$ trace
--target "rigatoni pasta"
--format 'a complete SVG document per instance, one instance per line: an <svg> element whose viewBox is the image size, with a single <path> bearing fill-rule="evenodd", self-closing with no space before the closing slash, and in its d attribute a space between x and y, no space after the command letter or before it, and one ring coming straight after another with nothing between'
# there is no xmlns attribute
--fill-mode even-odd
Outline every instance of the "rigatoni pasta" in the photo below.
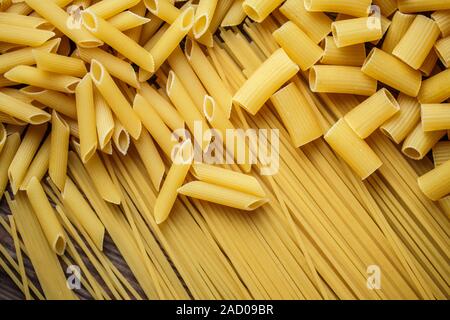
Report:
<svg viewBox="0 0 450 320"><path fill-rule="evenodd" d="M440 11L436 11L431 14L431 18L436 22L441 32L442 37L446 37L450 35L450 10L438 10Z"/></svg>
<svg viewBox="0 0 450 320"><path fill-rule="evenodd" d="M347 0L343 1L323 0L305 0L304 6L308 11L317 12L334 12L343 13L351 16L358 17L367 17L370 10L371 0Z"/></svg>
<svg viewBox="0 0 450 320"><path fill-rule="evenodd" d="M396 11L394 15L390 26L384 38L383 43L381 49L388 53L392 53L395 47L402 38L416 17L414 15L402 13L401 11Z"/></svg>
<svg viewBox="0 0 450 320"><path fill-rule="evenodd" d="M439 104L421 104L421 115L422 127L424 131L430 131L445 130L450 129L450 103L443 103Z"/></svg>
<svg viewBox="0 0 450 320"><path fill-rule="evenodd" d="M423 81L423 83L418 94L418 99L420 103L440 103L444 101L450 97L450 69L446 69Z"/></svg>
<svg viewBox="0 0 450 320"><path fill-rule="evenodd" d="M243 4L242 4L244 12L253 20L257 22L261 22L274 10L284 1L280 0L267 1L263 0L245 0Z"/></svg>
<svg viewBox="0 0 450 320"><path fill-rule="evenodd" d="M444 197L450 193L450 160L447 161L430 171L423 175L418 178L418 183L419 187L426 196L431 199L435 201L440 199Z"/></svg>
<svg viewBox="0 0 450 320"><path fill-rule="evenodd" d="M412 132L410 132L404 141L402 147L402 152L410 158L415 160L419 160L425 157L426 155L432 148L447 132L443 130L439 131L431 131L425 132L421 122L419 122Z"/></svg>
<svg viewBox="0 0 450 320"><path fill-rule="evenodd" d="M408 13L413 12L419 12L439 10L445 10L450 9L450 5L447 1L431 0L398 0L398 7L400 11Z"/></svg>
<svg viewBox="0 0 450 320"><path fill-rule="evenodd" d="M450 67L450 36L447 37L442 39L441 39L436 42L434 47L437 54L439 58L446 68Z"/></svg>
<svg viewBox="0 0 450 320"><path fill-rule="evenodd" d="M321 64L332 65L362 66L366 58L366 52L365 45L362 43L349 46L341 47L339 48L336 44L332 36L327 36L323 41L322 48L323 46L323 54L320 60Z"/></svg>
<svg viewBox="0 0 450 320"><path fill-rule="evenodd" d="M382 37L381 21L379 17L370 17L366 18L359 18L336 21L333 22L331 26L332 30L332 34L335 41L337 47L343 47L360 43L368 42L377 40Z"/></svg>

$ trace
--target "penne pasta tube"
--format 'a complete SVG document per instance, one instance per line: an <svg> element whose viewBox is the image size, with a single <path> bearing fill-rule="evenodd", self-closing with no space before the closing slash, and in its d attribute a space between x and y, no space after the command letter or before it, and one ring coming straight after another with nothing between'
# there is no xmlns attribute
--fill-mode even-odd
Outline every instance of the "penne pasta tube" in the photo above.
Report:
<svg viewBox="0 0 450 320"><path fill-rule="evenodd" d="M147 130L144 130L138 140L134 140L134 145L141 159L153 185L158 192L160 189L164 173L165 173L165 166L163 161L150 135Z"/></svg>
<svg viewBox="0 0 450 320"><path fill-rule="evenodd" d="M435 167L439 166L442 164L446 161L450 159L450 141L439 141L432 149L433 158Z"/></svg>
<svg viewBox="0 0 450 320"><path fill-rule="evenodd" d="M99 62L95 60L91 60L91 69L90 73L96 87L110 107L113 112L131 136L136 139L139 137L142 126L138 117L134 112L132 108L103 65Z"/></svg>
<svg viewBox="0 0 450 320"><path fill-rule="evenodd" d="M448 160L441 165L436 167L432 170L423 175L418 178L418 183L419 187L426 196L430 199L434 201L438 200L443 198L450 193L450 160Z"/></svg>
<svg viewBox="0 0 450 320"><path fill-rule="evenodd" d="M309 83L310 87L313 92L318 92L341 93L354 94L368 96L374 94L377 88L377 81L363 73L359 67L347 66L338 66L316 65L309 70Z"/></svg>
<svg viewBox="0 0 450 320"><path fill-rule="evenodd" d="M334 12L341 13L356 17L367 17L370 10L371 0L345 0L341 1L329 0L305 0L304 3L306 10L314 12Z"/></svg>
<svg viewBox="0 0 450 320"><path fill-rule="evenodd" d="M432 131L445 130L450 129L450 103L443 103L439 104L421 104L421 115L422 127L424 131Z"/></svg>
<svg viewBox="0 0 450 320"><path fill-rule="evenodd" d="M412 159L417 160L422 160L425 156L432 148L446 133L446 131L433 131L425 132L423 129L422 124L423 123L419 122L412 132L410 132L404 141L402 148L402 152L407 156Z"/></svg>
<svg viewBox="0 0 450 320"><path fill-rule="evenodd" d="M431 14L431 18L436 22L441 32L441 37L446 37L450 36L450 10L438 10L440 11L436 11Z"/></svg>
<svg viewBox="0 0 450 320"><path fill-rule="evenodd" d="M217 102L220 107L229 118L232 106L232 95L222 80L197 43L189 39L186 39L185 50L186 57L194 71L207 91ZM200 94L204 91L200 89L196 94ZM196 107L201 107L202 105Z"/></svg>
<svg viewBox="0 0 450 320"><path fill-rule="evenodd" d="M412 69L412 68L392 55L377 48L373 48L368 55L361 69L361 71L370 77L388 85L397 90L413 97L418 95L421 85L422 77L420 71Z"/></svg>
<svg viewBox="0 0 450 320"><path fill-rule="evenodd" d="M11 88L0 88L0 92L1 92L11 97L26 103L30 103L29 104L33 102L33 99L26 95L21 91L17 89ZM36 106L40 109L43 108L45 108L39 105Z"/></svg>
<svg viewBox="0 0 450 320"><path fill-rule="evenodd" d="M39 181L34 176L28 185L26 192L31 205L37 217L48 242L53 251L59 255L63 255L66 247L66 237L63 228L58 220L54 211Z"/></svg>
<svg viewBox="0 0 450 320"><path fill-rule="evenodd" d="M208 29L215 12L218 0L200 0L195 13L195 19L193 27L193 30L195 38L200 38Z"/></svg>
<svg viewBox="0 0 450 320"><path fill-rule="evenodd" d="M289 84L272 95L270 99L288 132L294 145L296 148L304 145L322 136L323 132L319 122L312 108L313 108L294 83L289 83Z"/></svg>
<svg viewBox="0 0 450 320"><path fill-rule="evenodd" d="M433 0L398 0L398 7L400 11L408 13L413 12L419 12L439 10L445 10L450 9L450 5L447 1Z"/></svg>
<svg viewBox="0 0 450 320"><path fill-rule="evenodd" d="M80 79L72 76L58 74L50 72L40 70L34 67L21 65L22 66L17 66L5 73L4 76L10 80L16 82L39 87L67 93L74 93L76 87L80 81Z"/></svg>
<svg viewBox="0 0 450 320"><path fill-rule="evenodd" d="M297 26L293 22L289 21L273 32L273 36L275 40L284 50L293 61L304 71L308 69L319 61L323 54L323 50L313 41Z"/></svg>
<svg viewBox="0 0 450 320"><path fill-rule="evenodd" d="M281 0L266 1L264 0L245 0L242 6L245 13L253 20L257 22L262 22L272 12L279 6L284 2Z"/></svg>
<svg viewBox="0 0 450 320"><path fill-rule="evenodd" d="M7 134L7 133L6 129L2 123L0 123L0 154L6 142Z"/></svg>
<svg viewBox="0 0 450 320"><path fill-rule="evenodd" d="M447 37L440 40L436 42L434 47L437 54L439 58L445 67L448 68L450 65L450 36Z"/></svg>
<svg viewBox="0 0 450 320"><path fill-rule="evenodd" d="M42 17L50 23L79 46L89 48L101 46L103 43L91 34L82 26L75 27L67 23L71 20L69 15L55 3L51 0L25 0L26 4L38 13Z"/></svg>
<svg viewBox="0 0 450 320"><path fill-rule="evenodd" d="M99 151L101 151L106 154L111 155L113 151L112 142L112 140L110 140L104 147L104 148Z"/></svg>
<svg viewBox="0 0 450 320"><path fill-rule="evenodd" d="M128 151L128 149L130 145L130 137L128 133L120 122L119 120L115 119L115 123L114 128L112 139L117 149L122 155L126 155Z"/></svg>
<svg viewBox="0 0 450 320"><path fill-rule="evenodd" d="M101 0L87 8L94 14L104 19L107 19L121 13L122 12L137 5L141 0L122 0L118 1L110 0Z"/></svg>
<svg viewBox="0 0 450 320"><path fill-rule="evenodd" d="M436 24L433 20L422 15L417 15L411 25L391 53L416 70L423 64L423 63L433 47L440 34L440 31Z"/></svg>
<svg viewBox="0 0 450 320"><path fill-rule="evenodd" d="M46 52L39 50L33 50L33 55L36 62L37 68L44 71L76 77L82 78L87 72L87 70L83 61L79 59Z"/></svg>
<svg viewBox="0 0 450 320"><path fill-rule="evenodd" d="M325 133L324 138L331 147L355 172L363 180L370 176L374 172L383 164L380 159L365 141L359 137L355 133L343 118L341 118Z"/></svg>
<svg viewBox="0 0 450 320"><path fill-rule="evenodd" d="M192 157L192 149L191 140L187 139L181 146L172 158L173 162L169 170L159 193L156 199L154 207L154 215L156 223L160 224L167 219L176 201L178 189L181 187L191 167Z"/></svg>
<svg viewBox="0 0 450 320"><path fill-rule="evenodd" d="M186 184L177 189L178 193L189 197L222 205L242 210L250 211L255 210L269 201L267 198L263 198L250 194L245 193L218 185L213 184L201 181L194 181Z"/></svg>
<svg viewBox="0 0 450 320"><path fill-rule="evenodd" d="M344 118L347 123L361 139L365 139L375 131L379 127L399 111L399 104L388 90L383 88L365 100L346 114Z"/></svg>
<svg viewBox="0 0 450 320"><path fill-rule="evenodd" d="M443 71L425 80L424 80L419 92L418 97L419 102L423 104L428 103L440 103L450 98L450 68Z"/></svg>
<svg viewBox="0 0 450 320"><path fill-rule="evenodd" d="M107 69L110 74L120 80L121 80L135 88L139 88L139 83L137 78L136 73L130 63L124 61L113 55L102 50L98 48L78 48L77 51L81 59L88 63L92 60L96 60L102 64Z"/></svg>
<svg viewBox="0 0 450 320"><path fill-rule="evenodd" d="M55 33L51 31L37 29L5 24L0 23L0 41L6 42L8 43L34 47L43 45L47 41L55 35Z"/></svg>
<svg viewBox="0 0 450 320"><path fill-rule="evenodd" d="M44 19L38 17L23 15L16 14L8 12L0 12L0 24L11 25L29 28L47 30L52 31L53 26Z"/></svg>
<svg viewBox="0 0 450 320"><path fill-rule="evenodd" d="M304 0L287 0L280 6L279 11L290 20L300 27L315 43L319 43L323 39L331 32L331 27L332 21L325 13L319 12L308 12L305 8L304 4Z"/></svg>
<svg viewBox="0 0 450 320"><path fill-rule="evenodd" d="M67 178L65 182L64 187L61 193L63 203L73 214L89 236L99 250L103 250L103 245L105 230L105 228L89 204L85 199L82 193L78 189L71 179Z"/></svg>
<svg viewBox="0 0 450 320"><path fill-rule="evenodd" d="M97 147L97 139L96 126L95 111L92 81L90 76L86 75L77 87L75 92L78 123L80 143L80 157L84 163L87 163L96 151Z"/></svg>
<svg viewBox="0 0 450 320"><path fill-rule="evenodd" d="M410 14L406 14L399 11L396 11L392 19L392 22L387 32L382 45L382 50L388 53L392 53L395 47L402 38L414 20L415 16Z"/></svg>
<svg viewBox="0 0 450 320"><path fill-rule="evenodd" d="M298 72L299 68L289 57L283 49L278 49L256 70L238 90L233 97L233 102L238 104L248 111L250 114L255 115L264 104L270 97L276 91L286 82Z"/></svg>
<svg viewBox="0 0 450 320"><path fill-rule="evenodd" d="M436 65L438 58L438 56L435 50L431 50L427 57L419 69L422 73L425 76L429 77L433 70Z"/></svg>
<svg viewBox="0 0 450 320"><path fill-rule="evenodd" d="M214 15L212 17L208 30L211 34L214 34L218 29L226 14L232 5L234 1L235 0L224 0L220 1L217 1L217 5L214 11Z"/></svg>
<svg viewBox="0 0 450 320"><path fill-rule="evenodd" d="M143 45L149 41L152 36L156 33L159 28L164 22L163 20L162 20L158 17L154 15L150 12L147 12L146 17L151 17L150 21L144 25L143 25L139 41L138 43L142 45Z"/></svg>
<svg viewBox="0 0 450 320"><path fill-rule="evenodd" d="M343 47L357 44L362 43L374 41L380 39L382 36L381 19L378 17L373 16L373 17L349 19L346 20L334 21L331 26L332 32L333 37L337 47Z"/></svg>
<svg viewBox="0 0 450 320"><path fill-rule="evenodd" d="M0 122L4 123L2 124L7 124L19 126L23 126L26 125L26 122L16 119L13 117L5 113L1 112L0 113Z"/></svg>
<svg viewBox="0 0 450 320"><path fill-rule="evenodd" d="M49 175L54 184L58 187L59 190L63 190L66 178L67 166L69 147L70 128L63 118L60 117L57 112L53 111L52 116L52 121L51 142L49 156L49 170L48 168Z"/></svg>
<svg viewBox="0 0 450 320"><path fill-rule="evenodd" d="M236 26L242 23L247 15L246 14L243 9L242 5L244 1L245 0L235 0L229 9L221 22L221 27L227 27Z"/></svg>
<svg viewBox="0 0 450 320"><path fill-rule="evenodd" d="M115 123L112 113L108 105L104 99L98 91L99 90L94 90L94 98L95 116L97 135L100 149L103 150L113 136Z"/></svg>
<svg viewBox="0 0 450 320"><path fill-rule="evenodd" d="M37 152L32 161L21 184L19 189L22 191L26 191L29 183L34 176L40 182L47 172L49 168L49 164L51 141L51 135L48 135Z"/></svg>
<svg viewBox="0 0 450 320"><path fill-rule="evenodd" d="M114 16L107 20L109 23L120 31L124 31L132 29L148 23L150 20L149 18L143 17L133 12L128 10L120 13Z"/></svg>
<svg viewBox="0 0 450 320"><path fill-rule="evenodd" d="M406 137L415 127L420 120L420 105L417 100L417 99L401 93L398 96L397 100L400 108L398 112L381 126L380 129L385 135L398 144L403 141Z"/></svg>
<svg viewBox="0 0 450 320"><path fill-rule="evenodd" d="M397 0L372 0L372 4L378 6L382 14L387 17L391 16L393 13L397 11Z"/></svg>
<svg viewBox="0 0 450 320"><path fill-rule="evenodd" d="M82 12L83 25L93 34L134 63L145 70L151 72L155 71L154 61L152 55L146 50L102 18L96 15L88 9Z"/></svg>
<svg viewBox="0 0 450 320"><path fill-rule="evenodd" d="M44 123L50 120L51 117L50 114L36 107L29 103L24 102L9 95L2 92L0 92L0 111L13 117L28 123L36 125Z"/></svg>
<svg viewBox="0 0 450 320"><path fill-rule="evenodd" d="M19 133L14 133L7 136L4 145L0 154L0 199L2 198L8 183L8 170L18 149L21 142L20 135Z"/></svg>
<svg viewBox="0 0 450 320"><path fill-rule="evenodd" d="M170 129L175 130L180 128L184 128L184 121L183 119L173 105L162 96L158 91L148 84L145 82L141 84L141 88L137 92L144 97L151 108L155 110L159 116Z"/></svg>
<svg viewBox="0 0 450 320"><path fill-rule="evenodd" d="M320 60L321 64L332 65L360 66L362 66L366 57L366 52L364 43L338 48L332 36L327 36L323 41L323 54Z"/></svg>
<svg viewBox="0 0 450 320"><path fill-rule="evenodd" d="M137 94L134 100L133 105L133 109L141 120L144 126L149 132L159 146L169 158L175 145L175 141L171 140L172 133L160 117L156 111L152 108L144 97L139 94Z"/></svg>

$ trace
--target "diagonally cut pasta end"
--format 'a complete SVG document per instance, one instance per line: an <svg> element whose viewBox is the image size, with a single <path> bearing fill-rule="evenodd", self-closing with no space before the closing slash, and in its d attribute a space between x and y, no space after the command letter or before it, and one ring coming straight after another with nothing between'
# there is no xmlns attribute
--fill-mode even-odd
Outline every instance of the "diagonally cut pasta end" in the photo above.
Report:
<svg viewBox="0 0 450 320"><path fill-rule="evenodd" d="M176 80L176 76L173 70L170 70L169 74L168 75L166 86L166 93L170 98L172 88Z"/></svg>
<svg viewBox="0 0 450 320"><path fill-rule="evenodd" d="M144 0L144 4L145 6L152 14L157 16L159 12L159 1L157 0Z"/></svg>
<svg viewBox="0 0 450 320"><path fill-rule="evenodd" d="M80 79L76 79L66 84L65 88L67 93L75 93L76 88L80 82L82 80Z"/></svg>
<svg viewBox="0 0 450 320"><path fill-rule="evenodd" d="M50 114L46 113L48 112L41 111L41 113L35 114L31 116L30 115L29 122L30 124L37 125L42 124L49 121L51 118Z"/></svg>
<svg viewBox="0 0 450 320"><path fill-rule="evenodd" d="M64 254L66 247L66 240L64 236L65 235L58 234L52 246L53 250L60 256Z"/></svg>
<svg viewBox="0 0 450 320"><path fill-rule="evenodd" d="M205 95L204 98L203 108L203 112L206 118L209 122L213 121L216 110L216 105L215 101L211 96L207 95Z"/></svg>
<svg viewBox="0 0 450 320"><path fill-rule="evenodd" d="M193 40L188 37L187 36L185 43L185 54L188 60L191 60L193 49L194 45Z"/></svg>
<svg viewBox="0 0 450 320"><path fill-rule="evenodd" d="M103 80L104 75L105 71L104 70L104 66L98 61L94 59L92 59L91 62L90 74L93 81L96 85L99 85Z"/></svg>
<svg viewBox="0 0 450 320"><path fill-rule="evenodd" d="M193 29L194 35L196 39L201 37L208 29L210 23L210 19L208 15L207 14L203 14L198 17L195 18L195 23L194 21Z"/></svg>
<svg viewBox="0 0 450 320"><path fill-rule="evenodd" d="M317 80L315 68L316 67L312 67L309 72L309 83L311 91L316 92L317 88Z"/></svg>
<svg viewBox="0 0 450 320"><path fill-rule="evenodd" d="M257 200L248 203L245 210L251 211L256 209L265 204L269 202L269 199L265 198Z"/></svg>
<svg viewBox="0 0 450 320"><path fill-rule="evenodd" d="M258 12L254 6L254 4L250 4L245 2L242 5L243 11L253 20L257 22L262 22L263 19Z"/></svg>
<svg viewBox="0 0 450 320"><path fill-rule="evenodd" d="M98 29L98 23L96 15L91 11L88 8L87 10L83 10L81 13L83 26L89 31L92 32L96 32Z"/></svg>

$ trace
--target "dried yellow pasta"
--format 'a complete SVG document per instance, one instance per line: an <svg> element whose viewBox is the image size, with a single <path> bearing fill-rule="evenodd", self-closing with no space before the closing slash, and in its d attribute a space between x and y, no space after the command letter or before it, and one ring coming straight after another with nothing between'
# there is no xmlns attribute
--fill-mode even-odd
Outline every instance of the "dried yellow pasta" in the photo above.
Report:
<svg viewBox="0 0 450 320"><path fill-rule="evenodd" d="M431 199L435 201L440 199L444 197L450 193L450 160L447 161L430 171L423 175L418 178L418 183L419 187L426 196Z"/></svg>
<svg viewBox="0 0 450 320"><path fill-rule="evenodd" d="M424 131L430 131L445 130L450 129L450 103L443 103L439 104L421 104L421 115L422 127Z"/></svg>

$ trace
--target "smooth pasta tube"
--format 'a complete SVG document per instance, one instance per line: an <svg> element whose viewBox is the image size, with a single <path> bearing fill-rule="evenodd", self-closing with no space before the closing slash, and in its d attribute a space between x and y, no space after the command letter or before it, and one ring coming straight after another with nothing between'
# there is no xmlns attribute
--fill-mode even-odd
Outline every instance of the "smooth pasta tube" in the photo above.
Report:
<svg viewBox="0 0 450 320"><path fill-rule="evenodd" d="M305 0L304 3L306 10L314 12L334 12L341 13L356 17L367 17L370 10L371 0L346 0L342 1L328 0Z"/></svg>
<svg viewBox="0 0 450 320"><path fill-rule="evenodd" d="M261 0L245 0L242 6L245 13L253 20L257 22L261 22L273 11L279 6L280 6L283 0L275 0L271 1Z"/></svg>
<svg viewBox="0 0 450 320"><path fill-rule="evenodd" d="M51 179L57 187L61 190L64 188L66 177L69 145L70 129L67 123L56 113L58 112L53 111L52 116L52 122L51 141L49 159L49 175Z"/></svg>
<svg viewBox="0 0 450 320"><path fill-rule="evenodd" d="M37 68L41 70L55 73L77 77L83 77L87 72L86 66L82 60L76 58L68 57L56 54L46 52L39 50L34 50L33 55L36 62Z"/></svg>
<svg viewBox="0 0 450 320"><path fill-rule="evenodd" d="M94 14L105 19L112 17L124 11L137 5L141 0L130 0L110 1L100 1L88 7Z"/></svg>
<svg viewBox="0 0 450 320"><path fill-rule="evenodd" d="M361 71L372 78L388 85L397 90L413 97L418 95L422 80L422 76L420 71L412 69L412 68L392 55L377 48L373 48L367 57L361 69Z"/></svg>
<svg viewBox="0 0 450 320"><path fill-rule="evenodd" d="M381 22L380 18L373 16L375 17L359 18L336 21L331 24L332 34L335 41L337 47L343 47L361 43L369 42L377 40L382 37L382 33Z"/></svg>
<svg viewBox="0 0 450 320"><path fill-rule="evenodd" d="M80 81L80 79L72 76L58 74L50 72L40 70L36 68L29 66L25 66L21 65L13 68L4 74L6 78L10 80L15 82L22 83L47 89L68 93L74 93L76 87Z"/></svg>
<svg viewBox="0 0 450 320"><path fill-rule="evenodd" d="M287 0L280 6L279 11L290 20L300 27L315 43L319 43L323 39L331 32L331 27L332 21L325 13L319 12L308 12L305 8L304 4L304 0Z"/></svg>
<svg viewBox="0 0 450 320"><path fill-rule="evenodd" d="M94 90L94 99L95 113L96 127L99 145L99 146L102 151L111 139L114 132L114 127L115 125L113 116L111 111L109 107L104 99L98 91L99 90Z"/></svg>
<svg viewBox="0 0 450 320"><path fill-rule="evenodd" d="M29 183L34 176L40 182L47 172L49 167L50 150L51 142L51 135L48 135L44 142L43 142L41 146L34 157L27 171L25 176L22 181L19 189L26 192Z"/></svg>
<svg viewBox="0 0 450 320"><path fill-rule="evenodd" d="M434 0L398 0L398 7L401 11L406 13L415 12L419 12L439 10L445 10L450 9L450 4L448 1Z"/></svg>
<svg viewBox="0 0 450 320"><path fill-rule="evenodd" d="M249 112L250 114L255 115L264 104L270 97L276 91L287 81L291 78L298 72L299 68L289 57L283 49L278 49L253 73L234 95L233 102L237 103Z"/></svg>
<svg viewBox="0 0 450 320"><path fill-rule="evenodd" d="M142 127L139 117L135 114L132 108L104 66L99 62L95 60L91 60L91 69L90 73L95 85L116 116L131 136L136 139L139 137Z"/></svg>
<svg viewBox="0 0 450 320"><path fill-rule="evenodd" d="M292 60L304 71L308 69L312 66L323 56L323 49L315 43L297 26L293 22L289 21L273 32L273 36L276 41L285 51Z"/></svg>
<svg viewBox="0 0 450 320"><path fill-rule="evenodd" d="M382 50L388 53L392 53L395 47L402 38L414 20L415 16L410 14L406 14L399 11L397 11L394 15L390 26L384 38L382 46Z"/></svg>
<svg viewBox="0 0 450 320"><path fill-rule="evenodd" d="M103 243L105 231L105 228L82 194L75 185L70 178L67 178L61 193L63 203L74 215L93 241L95 245L99 250L103 250Z"/></svg>
<svg viewBox="0 0 450 320"><path fill-rule="evenodd" d="M387 120L400 110L399 104L388 90L383 88L361 103L346 114L344 118L348 124L360 138L365 139Z"/></svg>
<svg viewBox="0 0 450 320"><path fill-rule="evenodd" d="M397 144L401 143L406 137L414 128L420 120L420 105L416 98L411 97L402 93L400 93L397 98L400 109L395 115L384 123L380 128L383 133Z"/></svg>
<svg viewBox="0 0 450 320"><path fill-rule="evenodd" d="M97 47L103 45L103 42L97 39L83 27L75 27L67 23L71 20L69 15L52 0L25 0L26 4L37 12L39 15L45 19L78 45L87 48Z"/></svg>
<svg viewBox="0 0 450 320"><path fill-rule="evenodd" d="M332 65L360 66L363 64L366 58L366 51L364 43L338 48L332 36L327 36L323 41L323 54L321 60L320 59L321 64Z"/></svg>
<svg viewBox="0 0 450 320"><path fill-rule="evenodd" d="M193 31L196 38L200 38L208 29L213 17L218 1L219 0L200 0L195 14L195 21L193 27Z"/></svg>
<svg viewBox="0 0 450 320"><path fill-rule="evenodd" d="M431 14L432 19L436 22L441 32L442 37L446 37L450 36L450 10L439 10L441 11L436 11Z"/></svg>
<svg viewBox="0 0 450 320"><path fill-rule="evenodd" d="M50 120L51 117L50 114L32 105L33 104L23 102L7 94L0 92L0 111L5 113L13 117L28 123L36 125L44 123Z"/></svg>
<svg viewBox="0 0 450 320"><path fill-rule="evenodd" d="M0 41L6 42L8 43L34 47L39 46L43 44L55 35L55 33L51 31L37 29L4 24L0 23Z"/></svg>
<svg viewBox="0 0 450 320"><path fill-rule="evenodd" d="M435 46L435 50L439 58L447 69L450 65L450 36L447 37L442 39L436 42Z"/></svg>
<svg viewBox="0 0 450 320"><path fill-rule="evenodd" d="M97 149L97 136L96 129L95 112L92 81L90 76L86 75L77 87L76 92L76 104L77 112L80 143L80 148L81 158L84 163L88 162Z"/></svg>
<svg viewBox="0 0 450 320"><path fill-rule="evenodd" d="M323 133L322 129L312 107L294 83L289 84L272 95L270 99L274 106L289 134L295 147L299 147L308 143L320 137Z"/></svg>
<svg viewBox="0 0 450 320"><path fill-rule="evenodd" d="M6 137L6 140L1 152L0 153L0 200L5 192L6 187L8 183L8 170L18 149L21 142L19 133L14 133Z"/></svg>
<svg viewBox="0 0 450 320"><path fill-rule="evenodd" d="M450 160L448 160L441 165L436 167L432 170L423 175L418 178L418 183L419 187L426 196L430 199L434 201L438 200L444 197L450 193Z"/></svg>
<svg viewBox="0 0 450 320"><path fill-rule="evenodd" d="M343 93L369 96L375 93L377 88L377 81L363 73L359 67L345 66L338 66L316 65L309 70L309 83L310 87L313 92Z"/></svg>
<svg viewBox="0 0 450 320"><path fill-rule="evenodd" d="M143 17L133 12L128 10L120 13L107 20L109 23L120 31L124 31L132 29L148 23L150 20L149 18Z"/></svg>
<svg viewBox="0 0 450 320"><path fill-rule="evenodd" d="M177 153L174 155L173 162L168 172L154 205L154 215L156 223L160 224L167 219L173 206L174 206L177 196L178 189L181 187L191 167L191 155L188 150L192 151L191 140L186 140L181 146Z"/></svg>
<svg viewBox="0 0 450 320"><path fill-rule="evenodd" d="M446 133L446 131L433 131L425 132L423 129L422 124L420 121L411 133L407 136L403 144L402 148L402 152L407 156L412 159L417 160L421 160L432 148Z"/></svg>
<svg viewBox="0 0 450 320"><path fill-rule="evenodd" d="M433 20L422 15L417 15L409 28L393 50L392 54L397 57L410 66L415 69L419 69L432 49L441 32Z"/></svg>
<svg viewBox="0 0 450 320"><path fill-rule="evenodd" d="M445 161L450 160L450 141L439 141L432 149L433 159L435 167L439 166L445 162Z"/></svg>
<svg viewBox="0 0 450 320"><path fill-rule="evenodd" d="M440 103L444 101L450 97L450 69L447 69L423 81L420 91L418 95L418 99L420 103Z"/></svg>
<svg viewBox="0 0 450 320"><path fill-rule="evenodd" d="M421 114L422 126L424 131L430 131L445 130L450 129L450 103L444 103L440 104L421 104Z"/></svg>
<svg viewBox="0 0 450 320"><path fill-rule="evenodd" d="M66 237L63 229L42 187L39 181L33 177L28 185L26 192L31 205L37 217L48 242L53 251L59 255L63 255L66 247Z"/></svg>
<svg viewBox="0 0 450 320"><path fill-rule="evenodd" d="M83 24L89 31L130 60L135 63L140 67L150 72L155 72L155 67L153 57L150 53L130 38L114 27L102 18L96 15L88 9L82 12Z"/></svg>
<svg viewBox="0 0 450 320"><path fill-rule="evenodd" d="M382 162L379 158L366 142L359 137L355 133L343 118L341 118L332 126L324 136L324 138L334 151L352 168L361 179L366 179L382 165Z"/></svg>

